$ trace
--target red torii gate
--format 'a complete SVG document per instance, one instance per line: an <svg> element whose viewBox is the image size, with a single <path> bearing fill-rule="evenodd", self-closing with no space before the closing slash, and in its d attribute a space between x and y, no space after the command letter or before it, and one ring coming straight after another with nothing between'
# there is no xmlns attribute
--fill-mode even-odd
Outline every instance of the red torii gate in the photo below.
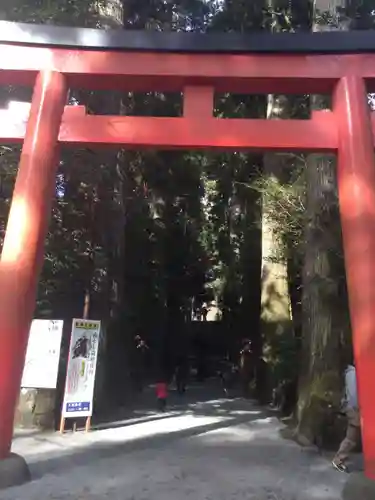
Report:
<svg viewBox="0 0 375 500"><path fill-rule="evenodd" d="M262 35L227 35L170 34L61 28L0 22L0 84L35 86L28 122L12 122L3 118L0 124L0 142L24 142L0 264L0 459L9 456L12 438L14 413L19 391L29 330L35 304L37 282L43 259L44 242L54 190L60 144L87 146L110 144L134 148L159 148L255 150L333 152L338 153L338 184L351 318L358 378L366 472L368 477L375 479L375 393L372 380L375 370L375 175L373 127L366 92L375 91L375 34L370 32ZM296 94L325 93L333 94L333 111L315 112L311 119L280 121L213 118L213 97L215 91L224 92ZM66 106L68 87L93 89L114 89L126 91L182 91L184 96L183 116L176 118L101 116L86 115L84 107Z"/></svg>

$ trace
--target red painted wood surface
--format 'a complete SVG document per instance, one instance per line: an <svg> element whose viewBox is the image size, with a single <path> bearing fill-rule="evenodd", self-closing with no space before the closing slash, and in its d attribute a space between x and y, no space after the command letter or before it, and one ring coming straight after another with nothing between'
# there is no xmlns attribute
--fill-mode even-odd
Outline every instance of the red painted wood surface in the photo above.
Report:
<svg viewBox="0 0 375 500"><path fill-rule="evenodd" d="M336 151L338 142L336 128L332 113L323 111L315 113L311 120L270 120L220 119L207 116L182 118L129 117L112 116L84 115L84 108L77 106L66 106L58 140L69 145L83 145L87 146L104 145L122 145L132 149L148 148L157 149L211 149L234 150L323 151ZM0 112L0 142L22 142L26 123L26 116L11 126L11 116L2 119Z"/></svg>
<svg viewBox="0 0 375 500"><path fill-rule="evenodd" d="M368 78L370 87L374 89L375 73L375 54L353 55L323 55L319 56L291 55L280 56L260 55L138 53L105 52L1 45L0 84L21 84L32 85L38 70L51 69L65 73L71 87L94 89L120 89L132 91L179 91L189 85L198 85L213 86L217 92L266 93L330 93L338 79L350 74Z"/></svg>
<svg viewBox="0 0 375 500"><path fill-rule="evenodd" d="M184 93L183 98L183 116L186 118L197 118L208 119L213 117L214 97L214 88L207 86L188 86L183 89Z"/></svg>
<svg viewBox="0 0 375 500"><path fill-rule="evenodd" d="M364 81L359 77L349 76L339 82L334 95L334 109L339 132L339 148L337 173L346 270L354 347L361 414L363 443L367 475L375 479L375 393L373 384L375 365L375 324L374 320L375 300L375 162L371 122Z"/></svg>
<svg viewBox="0 0 375 500"><path fill-rule="evenodd" d="M38 279L44 256L44 242L50 215L50 207L54 194L58 161L58 132L67 94L66 82L62 74L51 72L45 72L37 78L16 181L0 262L0 445L0 459L6 457L10 450L13 432L14 412L18 399L30 326L34 312Z"/></svg>

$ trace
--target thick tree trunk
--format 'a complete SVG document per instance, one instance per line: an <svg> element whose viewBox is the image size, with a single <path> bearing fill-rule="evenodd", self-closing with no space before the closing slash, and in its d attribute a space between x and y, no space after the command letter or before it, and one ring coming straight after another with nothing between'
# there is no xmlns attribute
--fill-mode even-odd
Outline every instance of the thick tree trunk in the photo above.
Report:
<svg viewBox="0 0 375 500"><path fill-rule="evenodd" d="M306 211L307 220L305 230L305 254L302 279L303 283L302 312L302 349L297 410L298 425L297 429L300 439L320 445L324 435L327 419L330 414L329 406L336 403L340 398L342 383L340 356L340 335L335 329L335 304L338 291L338 280L333 263L335 256L340 250L340 242L333 232L335 221L334 215L337 205L336 174L335 158L318 155L310 155L307 162ZM320 0L315 3L314 19L315 19L314 31L344 29L337 14L337 7L343 6L343 0L327 1ZM328 108L322 97L312 96L310 109L314 110ZM329 26L323 26L318 22L322 11L329 12L332 22Z"/></svg>
<svg viewBox="0 0 375 500"><path fill-rule="evenodd" d="M255 378L255 395L261 401L267 402L267 380L263 368L263 362L262 358L263 346L260 324L261 298L261 266L262 252L261 229L260 225L261 219L260 194L254 190L245 189L241 198L241 210L243 214L243 242L240 249L240 257L242 273L241 293L242 299L239 318L241 338L251 338L254 357L256 363ZM251 185L258 174L254 172L254 165L262 166L263 160L261 156L251 155L248 159L249 164L245 163L244 181Z"/></svg>
<svg viewBox="0 0 375 500"><path fill-rule="evenodd" d="M266 196L262 197L262 255L261 278L261 330L267 361L274 362L274 349L286 335L292 335L293 327L291 313L291 306L288 283L287 261L283 259L281 243L277 236L277 230L269 214L270 207ZM271 153L265 153L263 164L263 175L282 183L284 162L282 155ZM279 119L288 112L286 98L269 95L268 100L267 119ZM276 387L280 381L270 380L267 389L270 397L271 389Z"/></svg>
<svg viewBox="0 0 375 500"><path fill-rule="evenodd" d="M278 333L279 334L290 329L291 323L291 315L290 300L287 276L287 262L283 260L281 245L277 237L276 229L269 215L269 208L266 197L263 197L262 204L262 279L261 312L262 330L265 337ZM283 163L282 158L275 155L266 154L264 158L263 171L264 175L272 178L279 179Z"/></svg>
<svg viewBox="0 0 375 500"><path fill-rule="evenodd" d="M302 323L302 346L299 387L299 395L297 408L298 432L310 442L318 442L321 436L328 407L340 392L340 337L334 329L334 320L333 301L337 294L337 276L333 276L331 259L337 243L329 232L332 208L336 205L336 175L334 158L312 155L308 158L306 203L307 221L305 231L305 256L303 270Z"/></svg>

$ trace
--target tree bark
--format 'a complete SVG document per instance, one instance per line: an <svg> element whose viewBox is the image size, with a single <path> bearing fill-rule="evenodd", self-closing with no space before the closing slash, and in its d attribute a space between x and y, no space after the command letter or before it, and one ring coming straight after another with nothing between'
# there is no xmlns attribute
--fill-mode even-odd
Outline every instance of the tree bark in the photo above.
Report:
<svg viewBox="0 0 375 500"><path fill-rule="evenodd" d="M302 308L302 346L297 411L297 430L300 440L322 445L326 419L330 412L329 407L340 399L342 383L340 356L340 335L335 329L335 302L338 291L338 280L333 263L335 256L340 250L340 242L333 231L334 213L337 207L336 166L335 158L321 155L310 155L307 160L306 181L306 206L305 251L302 279L303 283ZM337 7L343 6L343 0L328 1L316 0L314 7L314 31L343 29L337 14ZM320 96L311 96L311 110L327 109L327 101ZM322 10L329 13L330 24L325 26L320 23Z"/></svg>
<svg viewBox="0 0 375 500"><path fill-rule="evenodd" d="M336 175L334 158L310 154L307 164L306 208L307 220L305 230L305 253L302 278L303 282L302 309L302 346L299 387L299 395L297 408L298 432L310 442L315 442L320 439L325 416L328 406L340 391L340 337L334 330L333 300L337 294L337 277L332 274L332 254L337 243L329 233L329 225L332 207L337 203L336 194Z"/></svg>
<svg viewBox="0 0 375 500"><path fill-rule="evenodd" d="M283 260L281 243L277 236L277 229L269 215L270 208L267 196L263 195L262 204L262 254L261 277L261 335L263 339L266 360L272 365L274 361L274 349L286 335L293 335L293 327L291 313L291 306L288 283L287 260ZM273 153L265 153L263 163L263 175L282 183L284 161L282 155ZM267 119L279 119L288 114L287 97L268 95ZM277 386L280 381L274 378L269 381L268 387L264 389L270 394L271 390Z"/></svg>

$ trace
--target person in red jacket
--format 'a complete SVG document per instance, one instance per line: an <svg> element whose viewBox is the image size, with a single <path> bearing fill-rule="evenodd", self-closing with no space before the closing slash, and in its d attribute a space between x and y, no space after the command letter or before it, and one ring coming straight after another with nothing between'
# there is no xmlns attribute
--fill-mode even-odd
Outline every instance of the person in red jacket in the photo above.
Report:
<svg viewBox="0 0 375 500"><path fill-rule="evenodd" d="M165 411L167 402L168 391L166 382L157 382L156 386L157 406L159 411Z"/></svg>

